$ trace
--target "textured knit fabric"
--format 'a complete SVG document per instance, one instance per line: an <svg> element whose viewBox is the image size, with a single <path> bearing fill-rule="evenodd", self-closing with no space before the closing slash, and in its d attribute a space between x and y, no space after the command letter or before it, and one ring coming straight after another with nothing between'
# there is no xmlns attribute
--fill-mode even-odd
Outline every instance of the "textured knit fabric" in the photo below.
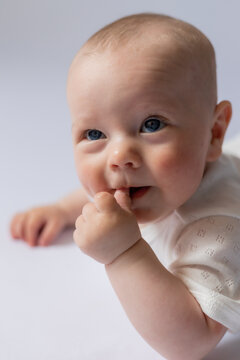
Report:
<svg viewBox="0 0 240 360"><path fill-rule="evenodd" d="M193 196L183 205L163 220L154 222L141 230L143 238L150 244L162 264L171 272L182 280L199 303L204 313L225 326L232 332L240 332L240 158L231 155L223 154L216 162L208 164L200 186Z"/></svg>

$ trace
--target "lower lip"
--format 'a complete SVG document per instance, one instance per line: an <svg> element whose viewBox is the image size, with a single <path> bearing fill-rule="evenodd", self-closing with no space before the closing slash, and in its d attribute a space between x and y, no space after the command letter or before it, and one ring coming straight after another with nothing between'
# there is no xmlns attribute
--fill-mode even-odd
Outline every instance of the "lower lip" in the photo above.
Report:
<svg viewBox="0 0 240 360"><path fill-rule="evenodd" d="M150 188L151 187L142 187L141 189L134 193L131 197L133 199L135 199L143 197Z"/></svg>

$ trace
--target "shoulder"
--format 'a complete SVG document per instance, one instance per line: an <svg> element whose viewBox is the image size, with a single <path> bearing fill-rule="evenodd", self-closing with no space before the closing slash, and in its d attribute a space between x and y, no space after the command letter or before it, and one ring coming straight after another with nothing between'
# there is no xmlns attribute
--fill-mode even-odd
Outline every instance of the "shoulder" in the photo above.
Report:
<svg viewBox="0 0 240 360"><path fill-rule="evenodd" d="M240 219L235 217L219 215L217 216L212 216L201 218L188 224L188 225L184 227L178 237L176 244L176 250L178 253L178 259L182 254L186 259L186 255L192 257L195 252L201 255L201 261L205 256L206 260L210 258L214 259L216 255L218 261L226 262L228 256L232 261L234 260L239 263L238 257L240 254ZM220 260L219 254L223 257Z"/></svg>
<svg viewBox="0 0 240 360"><path fill-rule="evenodd" d="M230 216L240 218L240 158L231 155L223 154L217 161L208 164L200 185L192 197L184 204L176 210L178 216L182 219L183 223L188 223L201 218L217 215Z"/></svg>
<svg viewBox="0 0 240 360"><path fill-rule="evenodd" d="M240 302L239 298L240 290L240 264L239 260L240 254L240 220L236 218L225 216L213 216L199 219L187 225L179 235L178 239L175 246L172 250L172 258L168 267L170 272L182 280L189 290L199 303L203 312L211 318L220 323L234 332L240 331Z"/></svg>

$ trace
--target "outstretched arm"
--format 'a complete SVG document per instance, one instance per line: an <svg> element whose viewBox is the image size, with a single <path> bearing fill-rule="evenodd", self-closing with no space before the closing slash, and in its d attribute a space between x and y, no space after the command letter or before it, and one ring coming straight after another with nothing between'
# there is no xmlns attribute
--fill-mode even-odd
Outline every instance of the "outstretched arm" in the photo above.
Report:
<svg viewBox="0 0 240 360"><path fill-rule="evenodd" d="M58 201L54 203L43 206L37 206L16 214L11 220L10 227L10 231L13 238L18 239L22 239L31 246L41 245L46 246L52 243L57 237L60 232L67 226L73 226L77 218L81 213L83 206L88 200L87 196L84 190L80 188L67 195Z"/></svg>

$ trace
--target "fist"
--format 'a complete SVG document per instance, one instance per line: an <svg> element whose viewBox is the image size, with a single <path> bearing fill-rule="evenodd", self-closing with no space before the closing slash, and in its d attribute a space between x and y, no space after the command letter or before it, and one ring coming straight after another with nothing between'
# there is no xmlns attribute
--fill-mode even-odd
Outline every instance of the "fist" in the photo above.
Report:
<svg viewBox="0 0 240 360"><path fill-rule="evenodd" d="M73 236L75 242L82 251L96 260L101 263L106 264L112 263L116 258L136 243L141 237L141 233L134 214L130 211L130 200L129 195L122 190L117 190L114 196L107 192L101 192L96 194L94 198L94 203L88 203L83 207L81 216L78 217L76 221L76 229Z"/></svg>

